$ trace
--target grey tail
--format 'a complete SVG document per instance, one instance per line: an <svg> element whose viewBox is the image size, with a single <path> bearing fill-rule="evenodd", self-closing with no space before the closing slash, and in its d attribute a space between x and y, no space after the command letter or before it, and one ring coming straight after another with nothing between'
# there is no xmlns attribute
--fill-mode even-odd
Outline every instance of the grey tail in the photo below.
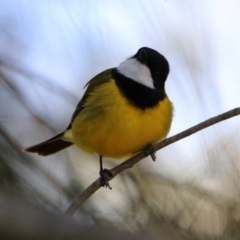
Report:
<svg viewBox="0 0 240 240"><path fill-rule="evenodd" d="M37 153L42 156L45 156L53 154L70 146L74 144L73 143L62 140L62 138L64 134L64 132L46 141L30 147L23 149L23 151L35 153Z"/></svg>

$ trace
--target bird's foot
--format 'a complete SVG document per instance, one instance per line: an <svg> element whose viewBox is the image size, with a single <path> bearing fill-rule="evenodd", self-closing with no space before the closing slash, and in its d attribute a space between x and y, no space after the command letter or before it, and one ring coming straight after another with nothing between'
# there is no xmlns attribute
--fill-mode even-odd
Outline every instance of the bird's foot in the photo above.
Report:
<svg viewBox="0 0 240 240"><path fill-rule="evenodd" d="M102 183L102 186L107 188L112 189L108 181L109 178L110 180L113 176L110 170L106 169L101 169L100 172L99 172Z"/></svg>
<svg viewBox="0 0 240 240"><path fill-rule="evenodd" d="M145 148L144 151L148 156L149 154L154 162L156 159L156 154L155 156L156 150L155 152L154 148L152 144L148 144Z"/></svg>

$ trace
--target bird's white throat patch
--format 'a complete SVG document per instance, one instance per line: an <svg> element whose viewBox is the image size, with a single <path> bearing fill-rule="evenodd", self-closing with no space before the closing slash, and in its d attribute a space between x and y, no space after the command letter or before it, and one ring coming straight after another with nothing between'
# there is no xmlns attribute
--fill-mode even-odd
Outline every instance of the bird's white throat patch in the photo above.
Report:
<svg viewBox="0 0 240 240"><path fill-rule="evenodd" d="M120 73L125 76L133 80L150 88L154 89L153 80L151 76L151 73L148 67L140 62L136 59L134 58L130 58L120 64L118 68L117 68Z"/></svg>

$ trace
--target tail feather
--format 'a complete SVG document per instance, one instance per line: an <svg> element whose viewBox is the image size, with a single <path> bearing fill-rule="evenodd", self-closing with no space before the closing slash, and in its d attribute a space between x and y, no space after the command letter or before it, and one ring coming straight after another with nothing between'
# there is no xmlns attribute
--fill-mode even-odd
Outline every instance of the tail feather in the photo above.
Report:
<svg viewBox="0 0 240 240"><path fill-rule="evenodd" d="M29 152L37 153L42 156L46 156L57 152L66 148L72 145L73 143L62 140L64 133L61 133L56 136L46 141L30 147L24 149L24 151Z"/></svg>

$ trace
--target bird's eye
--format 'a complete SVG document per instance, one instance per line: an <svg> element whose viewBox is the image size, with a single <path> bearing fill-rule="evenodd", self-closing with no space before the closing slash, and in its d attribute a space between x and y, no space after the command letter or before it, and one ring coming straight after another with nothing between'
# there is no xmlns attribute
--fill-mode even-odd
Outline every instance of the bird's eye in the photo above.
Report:
<svg viewBox="0 0 240 240"><path fill-rule="evenodd" d="M160 71L156 70L155 71L155 75L158 76L160 75Z"/></svg>

